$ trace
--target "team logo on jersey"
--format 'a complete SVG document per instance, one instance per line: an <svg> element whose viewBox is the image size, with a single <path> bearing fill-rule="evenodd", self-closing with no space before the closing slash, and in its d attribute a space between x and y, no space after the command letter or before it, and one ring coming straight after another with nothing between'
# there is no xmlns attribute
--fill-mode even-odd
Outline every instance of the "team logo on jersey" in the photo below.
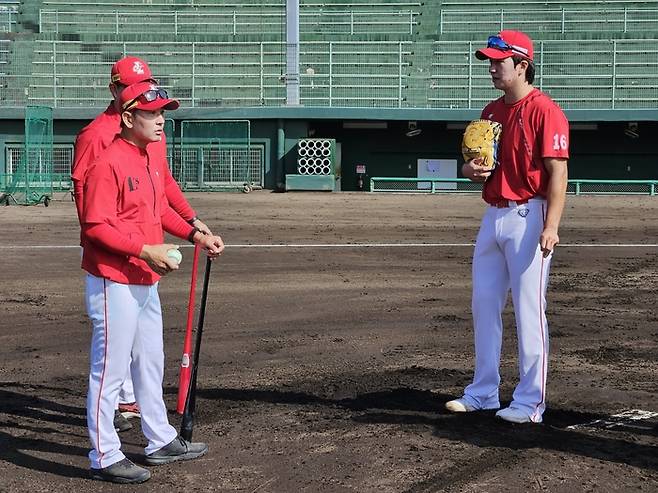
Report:
<svg viewBox="0 0 658 493"><path fill-rule="evenodd" d="M139 185L139 178L128 177L127 180L129 191L134 191L138 189Z"/></svg>
<svg viewBox="0 0 658 493"><path fill-rule="evenodd" d="M139 74L143 74L145 73L144 69L144 65L139 61L135 61L132 69L134 73Z"/></svg>
<svg viewBox="0 0 658 493"><path fill-rule="evenodd" d="M525 208L523 209L521 209L517 210L518 215L525 218L526 217L527 217L529 213L529 209Z"/></svg>

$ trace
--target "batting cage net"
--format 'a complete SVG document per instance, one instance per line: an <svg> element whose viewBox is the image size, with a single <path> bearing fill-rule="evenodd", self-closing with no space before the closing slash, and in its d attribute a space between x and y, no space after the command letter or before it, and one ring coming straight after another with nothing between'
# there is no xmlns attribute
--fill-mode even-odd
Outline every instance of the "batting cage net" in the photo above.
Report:
<svg viewBox="0 0 658 493"><path fill-rule="evenodd" d="M228 189L242 189L249 192L252 187L262 185L260 164L252 159L250 140L250 122L246 120L185 120L181 122L180 143L180 164L174 167L174 176L183 189L223 190Z"/></svg>
<svg viewBox="0 0 658 493"><path fill-rule="evenodd" d="M2 181L2 200L7 204L14 203L24 205L38 204L42 202L47 206L53 195L53 184L55 180L53 160L53 108L40 106L27 106L25 112L25 136L24 151L18 163L7 170Z"/></svg>

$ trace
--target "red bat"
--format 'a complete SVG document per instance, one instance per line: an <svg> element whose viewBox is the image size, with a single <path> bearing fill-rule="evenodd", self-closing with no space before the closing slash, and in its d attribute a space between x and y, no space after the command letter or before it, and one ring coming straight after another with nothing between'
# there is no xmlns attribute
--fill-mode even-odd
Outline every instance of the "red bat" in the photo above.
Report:
<svg viewBox="0 0 658 493"><path fill-rule="evenodd" d="M179 379L179 385L177 405L177 414L183 414L188 393L191 376L190 356L192 348L192 336L195 300L195 293L200 247L195 244L194 251L190 291L189 295L188 306L186 331L185 335L183 353L181 363Z"/></svg>
<svg viewBox="0 0 658 493"><path fill-rule="evenodd" d="M185 407L181 421L180 436L187 441L191 441L194 427L196 404L196 395L199 358L204 323L210 273L212 263L209 256L206 260L206 265L203 284L202 296L200 306L192 370Z"/></svg>

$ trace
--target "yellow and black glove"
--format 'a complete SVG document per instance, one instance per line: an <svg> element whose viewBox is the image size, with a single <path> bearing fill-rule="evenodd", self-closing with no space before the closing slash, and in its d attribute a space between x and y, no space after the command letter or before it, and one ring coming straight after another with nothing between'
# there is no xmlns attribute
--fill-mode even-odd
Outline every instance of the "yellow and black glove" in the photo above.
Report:
<svg viewBox="0 0 658 493"><path fill-rule="evenodd" d="M502 124L489 120L480 119L470 122L467 126L464 132L462 142L462 154L465 161L477 158L481 159L480 165L493 169L498 165L498 145L502 131Z"/></svg>

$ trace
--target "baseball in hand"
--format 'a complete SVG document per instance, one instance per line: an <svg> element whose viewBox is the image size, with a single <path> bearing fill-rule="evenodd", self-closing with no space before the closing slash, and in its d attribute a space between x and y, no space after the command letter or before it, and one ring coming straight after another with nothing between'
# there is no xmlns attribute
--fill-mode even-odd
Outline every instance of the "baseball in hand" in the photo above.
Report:
<svg viewBox="0 0 658 493"><path fill-rule="evenodd" d="M167 256L172 259L178 264L180 264L182 260L182 253L177 249L169 249L167 252Z"/></svg>

